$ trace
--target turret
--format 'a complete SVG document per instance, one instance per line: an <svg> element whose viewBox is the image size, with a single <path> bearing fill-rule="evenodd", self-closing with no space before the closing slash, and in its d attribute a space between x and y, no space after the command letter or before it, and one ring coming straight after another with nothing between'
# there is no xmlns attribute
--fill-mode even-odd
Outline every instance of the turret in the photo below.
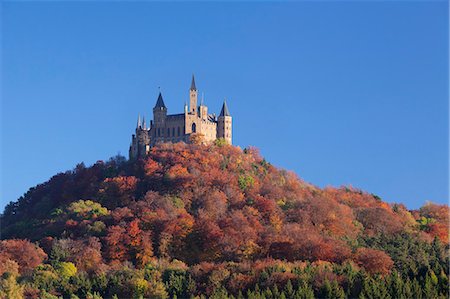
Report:
<svg viewBox="0 0 450 299"><path fill-rule="evenodd" d="M198 92L196 87L194 75L193 74L192 78L190 90L189 92L190 96L190 113L197 115L197 104Z"/></svg>
<svg viewBox="0 0 450 299"><path fill-rule="evenodd" d="M206 120L207 120L208 116L208 108L205 104L204 106L204 96L202 92L201 104L200 102L199 111L199 115L201 119Z"/></svg>
<svg viewBox="0 0 450 299"><path fill-rule="evenodd" d="M154 108L153 109L154 125L157 127L165 126L164 125L167 114L167 108L164 103L161 92L160 92L156 103Z"/></svg>
<svg viewBox="0 0 450 299"><path fill-rule="evenodd" d="M219 116L217 122L217 138L224 138L228 144L232 144L232 120L231 113L230 115L225 99Z"/></svg>
<svg viewBox="0 0 450 299"><path fill-rule="evenodd" d="M145 120L145 118L141 118L139 114L135 132L132 136L131 144L129 150L129 159L135 159L143 157L148 153L149 149L150 138L148 132Z"/></svg>
<svg viewBox="0 0 450 299"><path fill-rule="evenodd" d="M143 116L142 125L141 126L143 130L147 130L146 121L145 120L145 116Z"/></svg>
<svg viewBox="0 0 450 299"><path fill-rule="evenodd" d="M140 128L141 126L141 120L140 115L139 113L138 118L136 130Z"/></svg>

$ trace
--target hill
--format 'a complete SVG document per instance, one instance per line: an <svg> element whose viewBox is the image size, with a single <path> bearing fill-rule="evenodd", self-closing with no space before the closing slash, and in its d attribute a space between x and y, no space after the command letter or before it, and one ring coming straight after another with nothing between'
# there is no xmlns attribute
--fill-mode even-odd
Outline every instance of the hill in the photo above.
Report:
<svg viewBox="0 0 450 299"><path fill-rule="evenodd" d="M255 148L244 149L219 143L212 145L162 144L152 148L146 160L128 161L121 157L115 157L106 162L99 161L90 167L80 164L73 170L55 175L47 182L32 188L16 202L9 203L1 217L2 237L0 244L0 296L24 295L29 298L102 298L154 298L204 296L215 298L241 297L256 298L388 298L446 298L448 287L448 226L449 206L429 203L418 210L410 211L401 204L388 204L375 195L350 187L321 189L298 178L294 173L276 168L261 157Z"/></svg>

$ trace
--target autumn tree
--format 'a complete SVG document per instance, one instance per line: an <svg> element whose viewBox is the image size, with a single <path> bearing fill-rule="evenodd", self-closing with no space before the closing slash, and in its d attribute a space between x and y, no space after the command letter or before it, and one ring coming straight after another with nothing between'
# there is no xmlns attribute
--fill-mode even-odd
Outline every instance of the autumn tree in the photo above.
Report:
<svg viewBox="0 0 450 299"><path fill-rule="evenodd" d="M382 251L368 248L359 248L355 254L355 258L358 264L366 269L369 273L374 274L378 274L385 275L389 274L391 269L393 265L393 261L387 254Z"/></svg>
<svg viewBox="0 0 450 299"><path fill-rule="evenodd" d="M18 264L20 273L25 273L30 271L43 262L47 258L47 254L38 246L26 240L13 239L9 240L4 240L0 241L0 260L6 260L8 259L14 261Z"/></svg>

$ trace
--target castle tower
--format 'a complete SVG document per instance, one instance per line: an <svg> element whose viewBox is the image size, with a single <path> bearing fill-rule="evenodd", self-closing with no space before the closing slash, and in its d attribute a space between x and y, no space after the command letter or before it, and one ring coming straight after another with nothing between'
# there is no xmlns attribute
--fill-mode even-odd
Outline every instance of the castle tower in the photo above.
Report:
<svg viewBox="0 0 450 299"><path fill-rule="evenodd" d="M132 140L129 151L129 155L130 159L136 159L144 157L150 149L150 137L146 125L145 118L141 119L139 114L137 124L135 132L132 136Z"/></svg>
<svg viewBox="0 0 450 299"><path fill-rule="evenodd" d="M230 114L225 99L217 122L217 138L224 138L228 144L232 144L232 118Z"/></svg>
<svg viewBox="0 0 450 299"><path fill-rule="evenodd" d="M197 113L197 106L198 92L196 87L194 75L192 75L192 78L190 90L190 113L196 115Z"/></svg>
<svg viewBox="0 0 450 299"><path fill-rule="evenodd" d="M167 114L167 108L164 103L161 92L160 92L155 105L153 109L153 113L154 119L153 123L156 127L160 127L158 128L164 127Z"/></svg>

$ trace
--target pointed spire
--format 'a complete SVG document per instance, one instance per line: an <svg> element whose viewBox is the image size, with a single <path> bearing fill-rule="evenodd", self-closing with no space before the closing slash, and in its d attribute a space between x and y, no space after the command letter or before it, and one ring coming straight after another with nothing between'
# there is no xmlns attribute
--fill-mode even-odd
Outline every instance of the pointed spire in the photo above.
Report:
<svg viewBox="0 0 450 299"><path fill-rule="evenodd" d="M201 105L202 107L204 104L204 92L202 92Z"/></svg>
<svg viewBox="0 0 450 299"><path fill-rule="evenodd" d="M140 128L141 126L141 118L139 113L138 115L137 128Z"/></svg>
<svg viewBox="0 0 450 299"><path fill-rule="evenodd" d="M219 116L231 116L228 109L226 102L226 100L224 100L222 108Z"/></svg>
<svg viewBox="0 0 450 299"><path fill-rule="evenodd" d="M142 127L145 131L147 128L145 118L145 116L143 116L142 125Z"/></svg>
<svg viewBox="0 0 450 299"><path fill-rule="evenodd" d="M190 90L197 90L195 82L194 74L193 73L192 78Z"/></svg>
<svg viewBox="0 0 450 299"><path fill-rule="evenodd" d="M161 92L159 92L159 94L156 104L154 108L166 108L166 107L163 100Z"/></svg>

